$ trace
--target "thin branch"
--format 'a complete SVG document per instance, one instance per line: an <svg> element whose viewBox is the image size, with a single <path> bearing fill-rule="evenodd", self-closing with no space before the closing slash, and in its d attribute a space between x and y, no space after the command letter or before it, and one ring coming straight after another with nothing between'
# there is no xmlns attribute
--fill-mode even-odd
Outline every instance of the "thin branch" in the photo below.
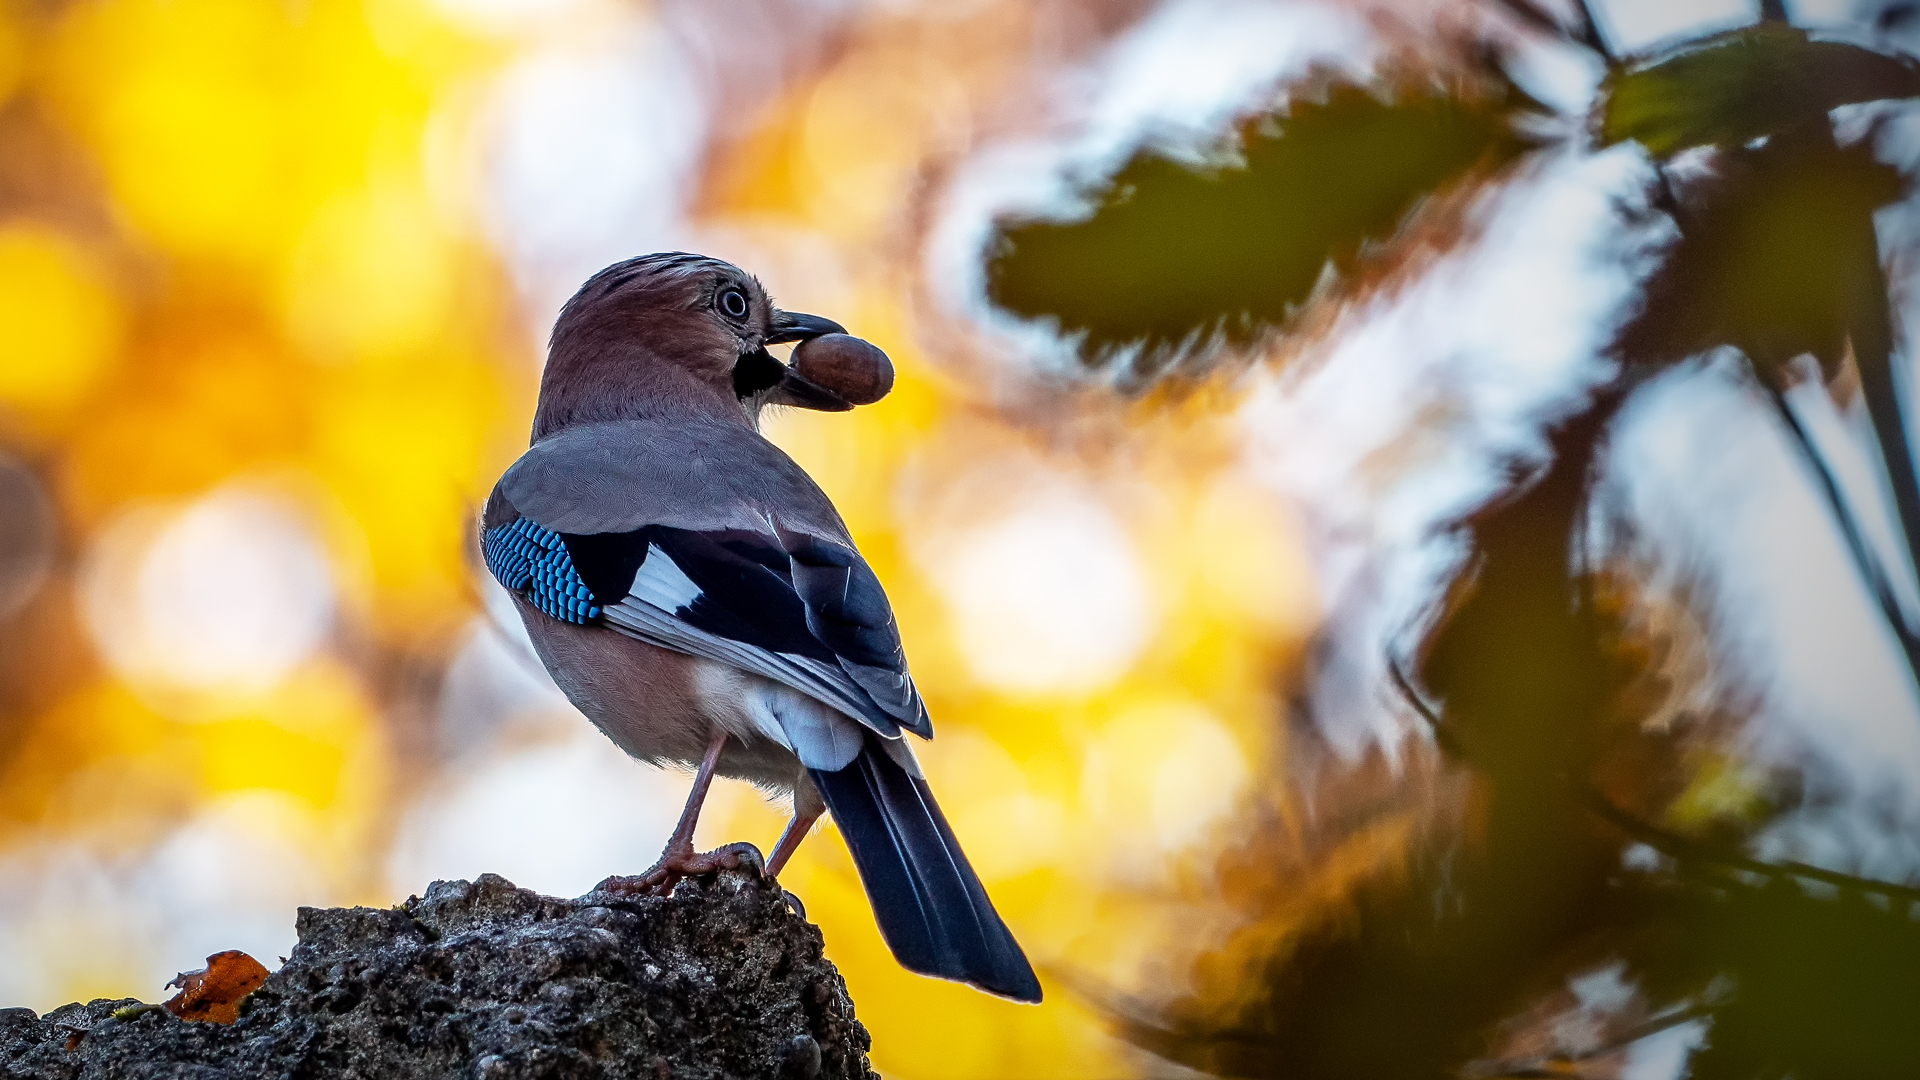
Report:
<svg viewBox="0 0 1920 1080"><path fill-rule="evenodd" d="M1892 361L1892 316L1885 273L1875 258L1860 309L1853 312L1849 337L1885 473L1893 493L1901 538L1905 541L1909 570L1920 580L1920 478L1909 441ZM1856 564L1873 593L1891 632L1898 640L1912 677L1920 684L1920 639L1893 591L1884 569L1872 556L1827 465L1779 390L1761 380L1774 400L1776 411L1801 449L1802 455L1819 479ZM1667 170L1656 161L1653 201L1684 234L1681 207ZM1822 137L1832 140L1830 129Z"/></svg>
<svg viewBox="0 0 1920 1080"><path fill-rule="evenodd" d="M1889 484L1892 489L1911 570L1920 572L1920 479L1908 439L1893 361L1892 320L1885 276L1876 259L1863 300L1863 308L1851 329L1855 364Z"/></svg>
<svg viewBox="0 0 1920 1080"><path fill-rule="evenodd" d="M1588 809L1635 840L1675 860L1712 864L1773 878L1799 878L1817 881L1845 890L1874 893L1909 902L1920 902L1920 888L1832 871L1796 861L1766 862L1727 848L1682 836L1643 820L1616 805L1590 785L1568 781L1578 799ZM1470 760L1457 736L1437 711L1423 699L1401 668L1398 658L1388 657L1387 668L1398 689L1418 715L1429 724L1441 749L1464 761Z"/></svg>
<svg viewBox="0 0 1920 1080"><path fill-rule="evenodd" d="M1712 1016L1717 1004L1701 1003L1660 1014L1628 1029L1618 1037L1596 1047L1573 1054L1538 1058L1491 1072L1476 1071L1471 1074L1474 1080L1537 1080L1550 1077L1557 1078L1584 1076L1573 1067L1577 1064L1620 1051L1648 1037L1681 1025Z"/></svg>
<svg viewBox="0 0 1920 1080"><path fill-rule="evenodd" d="M1489 0L1494 4L1511 14L1525 24L1563 40L1579 44L1574 35L1574 31L1530 0Z"/></svg>
<svg viewBox="0 0 1920 1080"><path fill-rule="evenodd" d="M1594 813L1634 839L1677 861L1692 861L1718 865L1775 879L1798 878L1822 882L1843 890L1873 893L1908 902L1920 902L1920 888L1832 871L1795 861L1771 863L1716 845L1689 838L1658 827L1620 808L1594 789L1586 787L1581 801Z"/></svg>
<svg viewBox="0 0 1920 1080"><path fill-rule="evenodd" d="M1612 67L1614 60L1598 33L1591 14L1583 4L1577 5L1576 23L1572 27L1542 7L1534 0L1488 0L1493 4L1505 11L1527 26L1569 43L1589 49L1598 55Z"/></svg>
<svg viewBox="0 0 1920 1080"><path fill-rule="evenodd" d="M1654 1016L1631 1028L1609 1043L1576 1056L1574 1060L1585 1060L1617 1051L1651 1036L1678 1026L1711 1016L1720 1003L1704 1002Z"/></svg>
<svg viewBox="0 0 1920 1080"><path fill-rule="evenodd" d="M1910 902L1920 902L1920 888L1832 871L1796 861L1772 863L1662 829L1623 810L1590 786L1579 785L1580 800L1588 809L1634 839L1675 860L1715 864L1776 879L1790 877L1819 881L1846 890L1874 893ZM1432 727L1437 742L1451 755L1467 759L1459 741L1437 713L1419 697L1400 669L1397 660L1389 660L1388 667L1397 685L1417 713Z"/></svg>
<svg viewBox="0 0 1920 1080"><path fill-rule="evenodd" d="M1839 486L1826 461L1798 418L1786 396L1777 386L1767 383L1765 388L1778 416L1791 436L1803 459L1815 476L1860 574L1875 596L1886 622L1899 641L1916 684L1920 684L1920 636L1916 636L1883 568L1868 546Z"/></svg>
<svg viewBox="0 0 1920 1080"><path fill-rule="evenodd" d="M1610 68L1618 65L1618 59L1612 52L1599 32L1598 25L1591 6L1591 0L1580 0L1575 6L1579 21L1573 32L1574 40L1590 49L1602 58Z"/></svg>
<svg viewBox="0 0 1920 1080"><path fill-rule="evenodd" d="M1441 749L1450 755L1461 758L1465 757L1464 749L1456 737L1445 725L1435 709L1427 702L1402 669L1399 658L1390 655L1387 659L1388 671L1396 687L1409 705L1428 725Z"/></svg>
<svg viewBox="0 0 1920 1080"><path fill-rule="evenodd" d="M1894 360L1894 315L1889 298L1890 286L1879 257L1879 237L1870 217L1866 220L1864 234L1854 238L1873 254L1862 261L1866 280L1860 283L1857 299L1844 324L1886 477L1893 494L1900 531L1908 557L1908 572L1920 576L1920 477L1909 438ZM1811 130L1812 148L1832 151L1836 146L1831 126L1822 122Z"/></svg>

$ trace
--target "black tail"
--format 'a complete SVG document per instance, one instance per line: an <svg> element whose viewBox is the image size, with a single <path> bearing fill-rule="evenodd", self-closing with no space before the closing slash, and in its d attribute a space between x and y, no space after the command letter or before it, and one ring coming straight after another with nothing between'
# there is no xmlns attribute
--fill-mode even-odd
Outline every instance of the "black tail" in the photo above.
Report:
<svg viewBox="0 0 1920 1080"><path fill-rule="evenodd" d="M911 774L868 737L868 745L850 765L838 771L811 770L812 776L848 844L883 935L900 964L914 972L961 981L1018 1001L1039 1002L1042 995L1038 980L1016 941L993 907L924 780Z"/></svg>

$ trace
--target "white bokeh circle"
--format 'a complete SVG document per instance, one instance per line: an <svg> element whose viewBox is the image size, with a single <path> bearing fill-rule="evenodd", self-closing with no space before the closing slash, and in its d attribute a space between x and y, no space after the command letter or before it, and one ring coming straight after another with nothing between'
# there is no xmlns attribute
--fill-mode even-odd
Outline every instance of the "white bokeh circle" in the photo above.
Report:
<svg viewBox="0 0 1920 1080"><path fill-rule="evenodd" d="M326 554L305 523L283 502L265 494L236 487L219 490L175 512L152 506L136 508L103 530L87 559L82 576L81 601L86 622L104 657L119 675L138 685L162 689L213 691L262 691L277 684L322 643L332 624L335 600L333 578Z"/></svg>

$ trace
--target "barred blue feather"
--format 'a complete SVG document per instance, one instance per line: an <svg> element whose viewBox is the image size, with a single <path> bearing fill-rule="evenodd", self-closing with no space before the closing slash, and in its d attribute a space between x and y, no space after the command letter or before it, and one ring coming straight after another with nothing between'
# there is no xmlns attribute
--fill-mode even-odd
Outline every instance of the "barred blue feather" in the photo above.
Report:
<svg viewBox="0 0 1920 1080"><path fill-rule="evenodd" d="M579 573L560 535L524 517L512 522L486 531L483 537L483 554L489 570L506 589L521 593L547 616L581 625L599 617L602 609Z"/></svg>

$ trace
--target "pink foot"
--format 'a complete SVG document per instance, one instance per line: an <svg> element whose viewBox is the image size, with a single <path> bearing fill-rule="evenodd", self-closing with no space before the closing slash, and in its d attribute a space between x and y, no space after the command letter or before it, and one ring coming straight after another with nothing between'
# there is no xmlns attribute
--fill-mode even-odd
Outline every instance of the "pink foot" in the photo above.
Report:
<svg viewBox="0 0 1920 1080"><path fill-rule="evenodd" d="M653 867L636 876L612 876L599 883L593 891L624 895L670 895L679 881L749 865L758 873L765 874L763 857L754 845L745 842L726 845L709 852L695 852L689 844L678 848L670 847Z"/></svg>

